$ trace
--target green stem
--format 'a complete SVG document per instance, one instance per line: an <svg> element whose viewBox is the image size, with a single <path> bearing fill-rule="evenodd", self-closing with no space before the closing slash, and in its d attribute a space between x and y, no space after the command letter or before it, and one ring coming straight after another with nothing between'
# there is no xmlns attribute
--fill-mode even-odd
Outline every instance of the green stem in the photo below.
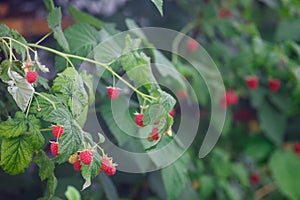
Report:
<svg viewBox="0 0 300 200"><path fill-rule="evenodd" d="M27 107L27 109L25 117L27 118L28 116L31 104L32 103L33 95L32 95L30 99L29 103Z"/></svg>
<svg viewBox="0 0 300 200"><path fill-rule="evenodd" d="M63 53L53 49L35 44L28 44L29 46L37 48L43 49L61 56L67 59L72 58L84 61L98 65L105 68L107 70L114 76L118 78L120 80L130 88L138 94L142 96L144 98L151 102L151 100L157 100L157 98L151 96L143 93L138 90L128 82L115 72L112 69L109 65L103 63L87 58L75 55Z"/></svg>
<svg viewBox="0 0 300 200"><path fill-rule="evenodd" d="M186 26L184 26L180 32L175 38L172 45L172 63L175 64L177 63L178 59L178 54L177 56L178 50L178 48L181 41L185 36L185 34L186 34L198 25L200 24L200 21L198 20L188 23Z"/></svg>
<svg viewBox="0 0 300 200"><path fill-rule="evenodd" d="M47 101L53 106L54 110L56 110L57 109L54 102L52 101L48 98L42 94L37 92L35 92L33 93L41 97Z"/></svg>
<svg viewBox="0 0 300 200"><path fill-rule="evenodd" d="M34 50L25 44L22 43L12 38L8 37L0 37L0 39L5 40L6 39L10 41L11 42L12 41L22 46L26 49L28 49L32 51L32 52L36 52Z"/></svg>
<svg viewBox="0 0 300 200"><path fill-rule="evenodd" d="M53 130L50 128L46 128L44 129L40 129L41 132L49 131Z"/></svg>
<svg viewBox="0 0 300 200"><path fill-rule="evenodd" d="M52 32L50 32L43 37L42 37L38 42L34 43L38 45L39 44L52 34Z"/></svg>

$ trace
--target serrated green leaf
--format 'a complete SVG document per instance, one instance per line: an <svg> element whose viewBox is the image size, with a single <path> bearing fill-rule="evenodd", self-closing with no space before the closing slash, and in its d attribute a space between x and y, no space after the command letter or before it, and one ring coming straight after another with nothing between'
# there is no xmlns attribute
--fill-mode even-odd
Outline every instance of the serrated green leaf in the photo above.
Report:
<svg viewBox="0 0 300 200"><path fill-rule="evenodd" d="M89 74L88 75L85 70L81 72L80 75L81 76L85 86L89 89L88 90L89 96L88 94L89 100L89 105L92 105L95 101L95 96L93 84L93 76Z"/></svg>
<svg viewBox="0 0 300 200"><path fill-rule="evenodd" d="M71 15L77 24L78 23L85 23L93 26L98 29L101 29L103 26L103 22L91 15L87 13L83 12L79 10L78 10L72 6L69 6L68 9Z"/></svg>
<svg viewBox="0 0 300 200"><path fill-rule="evenodd" d="M10 30L8 26L3 23L1 23L0 26L0 37L9 37L10 35Z"/></svg>
<svg viewBox="0 0 300 200"><path fill-rule="evenodd" d="M45 140L43 136L40 131L40 121L32 115L29 115L28 118L28 128L29 136L31 140L31 143L34 149L39 149L43 147Z"/></svg>
<svg viewBox="0 0 300 200"><path fill-rule="evenodd" d="M101 160L98 159L97 156L93 156L93 158L92 162L88 165L82 164L81 173L83 178L93 178L97 176L101 167L102 163Z"/></svg>
<svg viewBox="0 0 300 200"><path fill-rule="evenodd" d="M70 50L69 45L62 30L61 25L62 16L61 9L58 7L54 7L49 13L47 17L47 20L49 28L51 28L54 34L54 37L58 43L65 51L69 51Z"/></svg>
<svg viewBox="0 0 300 200"><path fill-rule="evenodd" d="M54 174L53 172L52 175L48 178L47 185L47 186L49 190L50 195L49 199L52 199L54 197L56 188L57 186L57 179Z"/></svg>
<svg viewBox="0 0 300 200"><path fill-rule="evenodd" d="M47 121L52 122L56 124L57 124L66 125L64 126L70 125L71 121L72 118L70 113L65 109L61 108L57 108L56 110L52 110L49 114L46 119Z"/></svg>
<svg viewBox="0 0 300 200"><path fill-rule="evenodd" d="M166 112L167 113L171 112L171 111L175 105L176 104L176 100L169 94L163 91L160 91L160 95L161 94L158 100L159 104L163 106L163 107Z"/></svg>
<svg viewBox="0 0 300 200"><path fill-rule="evenodd" d="M30 137L29 137L25 135L15 138L5 139L2 140L1 149L1 161L0 163L4 171L12 175L17 175L15 174L23 173L25 169L29 166L31 162L32 156L34 150L31 144Z"/></svg>
<svg viewBox="0 0 300 200"><path fill-rule="evenodd" d="M290 199L292 200L296 200L300 199L300 192L298 184L298 180L300 179L300 173L299 169L300 167L300 160L298 156L293 152L276 151L272 156L269 163L270 169L271 167L272 174L281 192L285 195Z"/></svg>
<svg viewBox="0 0 300 200"><path fill-rule="evenodd" d="M53 105L49 102L51 101L56 107L57 108L61 106L61 102L59 98L51 94L45 93L41 93L39 94L41 95L36 97L37 101L35 101L32 103L31 110L29 110L37 116L37 117L42 118L46 121L54 122L52 121L56 119L48 119L48 117L50 114L50 113L54 111L55 113ZM38 111L38 108L40 108L40 111Z"/></svg>
<svg viewBox="0 0 300 200"><path fill-rule="evenodd" d="M81 128L75 120L71 121L71 124L61 124L64 125L64 134L60 137L59 142L58 148L59 154L55 159L58 163L61 163L67 161L70 156L75 153L79 149L82 142L82 130Z"/></svg>
<svg viewBox="0 0 300 200"><path fill-rule="evenodd" d="M27 122L26 118L24 114L20 112L17 112L14 118L9 118L5 121L0 124L0 136L6 138L14 138L25 134L27 130Z"/></svg>
<svg viewBox="0 0 300 200"><path fill-rule="evenodd" d="M87 24L76 24L72 26L71 26L64 31L65 36L70 46L70 53L81 56L86 57L87 57L92 54L94 47L98 44L100 40L100 36L98 31L93 27ZM83 61L76 60L72 60L72 62L76 64L79 64Z"/></svg>
<svg viewBox="0 0 300 200"><path fill-rule="evenodd" d="M186 173L187 173L188 160L186 156L183 156L180 158L175 162L169 166L161 170L162 177L163 181L167 194L169 200L177 200L182 191L185 187L188 181L188 177Z"/></svg>
<svg viewBox="0 0 300 200"><path fill-rule="evenodd" d="M39 175L42 181L48 178L52 178L51 177L53 173L55 168L54 164L48 157L42 149L41 151L40 149L34 158L34 162L38 165L39 169Z"/></svg>
<svg viewBox="0 0 300 200"><path fill-rule="evenodd" d="M15 42L13 42L13 47L17 53L21 55L23 61L24 59L25 61L26 53L26 49L21 45ZM13 38L14 39L21 43L25 45L27 45L27 43L24 37L21 35L15 30L11 30L11 34Z"/></svg>
<svg viewBox="0 0 300 200"><path fill-rule="evenodd" d="M73 117L77 120L82 128L85 123L86 119L88 110L88 96L86 91L85 90L82 78L74 68L66 68L63 72L58 74L57 78L55 79L53 83L52 90L57 93L61 94L67 103L71 111Z"/></svg>
<svg viewBox="0 0 300 200"><path fill-rule="evenodd" d="M155 5L159 12L162 17L163 15L163 0L151 0Z"/></svg>
<svg viewBox="0 0 300 200"><path fill-rule="evenodd" d="M76 188L72 186L68 186L67 189L66 193L65 191L65 196L66 196L68 200L81 200L81 197L79 192Z"/></svg>
<svg viewBox="0 0 300 200"><path fill-rule="evenodd" d="M32 85L26 81L27 80L16 72L8 70L8 74L11 80L9 81L8 82L8 91L12 96L19 108L20 108L24 113L26 109L29 103L29 102L33 95L35 90L34 89Z"/></svg>

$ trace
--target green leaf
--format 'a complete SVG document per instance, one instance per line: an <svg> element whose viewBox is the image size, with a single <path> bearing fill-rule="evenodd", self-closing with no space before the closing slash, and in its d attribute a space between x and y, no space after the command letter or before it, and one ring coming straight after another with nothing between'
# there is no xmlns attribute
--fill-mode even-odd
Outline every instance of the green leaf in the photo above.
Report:
<svg viewBox="0 0 300 200"><path fill-rule="evenodd" d="M0 37L9 37L10 35L10 30L8 26L6 24L2 23L0 25Z"/></svg>
<svg viewBox="0 0 300 200"><path fill-rule="evenodd" d="M29 166L31 162L32 156L34 150L31 144L31 142L30 137L29 137L25 135L24 136L20 136L16 138L4 139L2 140L1 149L1 161L0 163L4 171L12 175L17 175L15 174L23 173L25 169Z"/></svg>
<svg viewBox="0 0 300 200"><path fill-rule="evenodd" d="M15 42L13 42L13 47L17 53L21 55L23 61L24 59L25 61L26 53L26 49L21 45ZM23 36L19 34L16 30L11 30L11 34L14 39L21 43L25 45L27 45L27 43Z"/></svg>
<svg viewBox="0 0 300 200"><path fill-rule="evenodd" d="M88 57L92 53L94 48L100 41L100 35L98 31L93 27L87 24L76 24L72 26L71 26L65 30L65 36L70 46L70 53L81 56L86 57ZM77 60L71 61L76 64L80 64L82 62Z"/></svg>
<svg viewBox="0 0 300 200"><path fill-rule="evenodd" d="M217 176L222 179L226 179L230 174L230 170L231 166L230 161L230 156L228 152L219 148L215 148L212 152L212 154L210 158L210 165L212 169Z"/></svg>
<svg viewBox="0 0 300 200"><path fill-rule="evenodd" d="M298 18L294 18L296 19L284 19L279 22L275 35L276 42L277 41L294 40L299 40L300 36L299 37L300 27L300 19ZM289 27L293 27L292 29Z"/></svg>
<svg viewBox="0 0 300 200"><path fill-rule="evenodd" d="M56 108L60 106L61 106L61 102L59 98L51 94L45 93L40 93L41 96L37 96L37 101L34 101L32 104L31 110L29 110L37 116L37 117L42 118L47 121L55 122L54 121L52 121L56 119L48 119L48 116L54 111L54 107L53 106L49 101L52 101ZM42 110L38 111L38 109L39 108Z"/></svg>
<svg viewBox="0 0 300 200"><path fill-rule="evenodd" d="M162 17L163 15L163 0L151 0L155 5L159 12Z"/></svg>
<svg viewBox="0 0 300 200"><path fill-rule="evenodd" d="M48 116L46 120L50 122L52 122L56 124L66 125L70 125L71 121L72 118L70 113L66 110L62 108L57 108L59 109L53 110L52 111Z"/></svg>
<svg viewBox="0 0 300 200"><path fill-rule="evenodd" d="M158 100L159 104L163 106L164 110L168 113L171 112L171 111L175 105L176 104L176 100L169 94L163 91L160 91L160 96Z"/></svg>
<svg viewBox="0 0 300 200"><path fill-rule="evenodd" d="M34 158L34 162L38 165L39 169L39 175L42 181L48 178L52 178L51 177L53 173L55 168L54 164L48 157L42 149L41 151L40 149Z"/></svg>
<svg viewBox="0 0 300 200"><path fill-rule="evenodd" d="M86 70L85 70L81 72L80 75L81 76L85 86L87 87L89 95L88 94L89 100L89 105L92 105L95 101L95 96L93 84L93 76L89 74L87 74Z"/></svg>
<svg viewBox="0 0 300 200"><path fill-rule="evenodd" d="M245 149L245 155L249 156L258 162L262 161L267 158L272 151L273 150L273 146L268 140L263 137L259 136L257 136L249 139ZM260 153L257 153L258 152Z"/></svg>
<svg viewBox="0 0 300 200"><path fill-rule="evenodd" d="M77 120L82 128L85 123L86 119L88 110L88 96L86 91L85 90L82 78L81 77L75 69L70 67L71 68L66 68L63 72L58 74L57 78L55 79L53 83L52 90L57 93L61 94L67 103L71 111L73 117Z"/></svg>
<svg viewBox="0 0 300 200"><path fill-rule="evenodd" d="M54 8L55 7L54 4L53 0L43 0L43 2L48 12L52 11Z"/></svg>
<svg viewBox="0 0 300 200"><path fill-rule="evenodd" d="M66 196L68 200L81 200L81 197L79 192L76 188L72 186L68 186L67 189L66 193L65 191L65 196Z"/></svg>
<svg viewBox="0 0 300 200"><path fill-rule="evenodd" d="M51 28L54 34L54 37L58 43L65 51L69 51L70 50L68 41L67 41L63 32L61 26L62 15L61 10L59 7L54 7L49 13L47 17L47 20L49 28Z"/></svg>
<svg viewBox="0 0 300 200"><path fill-rule="evenodd" d="M34 149L41 149L43 147L45 140L43 136L40 131L40 121L33 116L34 115L29 115L28 118L28 131L30 136L31 142L32 145Z"/></svg>
<svg viewBox="0 0 300 200"><path fill-rule="evenodd" d="M249 187L249 176L247 170L243 165L239 163L234 163L236 164L233 164L231 168L232 172L237 178L240 184L245 187Z"/></svg>
<svg viewBox="0 0 300 200"><path fill-rule="evenodd" d="M49 199L53 199L51 198L55 195L55 191L57 186L57 179L54 174L53 172L52 175L48 178L47 185L47 186L49 190L50 195Z"/></svg>
<svg viewBox="0 0 300 200"><path fill-rule="evenodd" d="M32 85L26 81L27 80L16 72L8 70L8 74L11 80L9 81L8 82L8 92L10 93L20 109L21 109L24 113L26 109L29 103L29 102L33 95L35 90L34 89Z"/></svg>
<svg viewBox="0 0 300 200"><path fill-rule="evenodd" d="M300 164L300 160L298 156L293 152L276 151L272 156L269 163L272 173L272 174L275 179L277 185L282 193L292 200L296 200L300 199L300 192L299 188L298 181L300 178L300 170L299 172Z"/></svg>
<svg viewBox="0 0 300 200"><path fill-rule="evenodd" d="M82 142L82 130L81 128L76 121L73 120L70 125L66 124L62 124L64 125L64 134L60 137L59 144L59 156L58 156L54 159L59 163L61 163L67 161L70 156L75 153L79 149Z"/></svg>
<svg viewBox="0 0 300 200"><path fill-rule="evenodd" d="M96 157L98 156L93 156L92 164L86 165L83 164L81 169L81 173L84 179L85 178L86 180L90 180L98 175L100 169L102 164L101 160ZM83 190L90 186L89 184L84 184L83 188L81 189ZM90 182L89 182L90 184L92 183Z"/></svg>
<svg viewBox="0 0 300 200"><path fill-rule="evenodd" d="M200 189L201 195L205 198L209 198L213 193L215 191L216 185L213 177L206 175L204 175L200 177Z"/></svg>
<svg viewBox="0 0 300 200"><path fill-rule="evenodd" d="M10 79L8 75L8 71L10 67L11 63L10 64L9 60L6 60L2 61L2 62L0 66L0 78L5 82L9 81Z"/></svg>
<svg viewBox="0 0 300 200"><path fill-rule="evenodd" d="M27 121L25 115L21 112L17 112L14 118L10 118L10 117L5 121L0 124L0 136L6 138L12 138L20 136L25 134L27 130Z"/></svg>
<svg viewBox="0 0 300 200"><path fill-rule="evenodd" d="M260 125L266 137L271 140L274 144L279 145L283 144L282 143L284 138L284 134L286 126L286 118L282 114L277 112L271 105L266 102L261 105L259 109L258 108L259 112Z"/></svg>
<svg viewBox="0 0 300 200"><path fill-rule="evenodd" d="M103 22L91 15L87 13L83 12L79 10L78 10L72 6L69 6L68 9L71 15L77 24L78 23L85 23L93 26L98 29L101 29L103 26Z"/></svg>
<svg viewBox="0 0 300 200"><path fill-rule="evenodd" d="M167 167L162 169L161 172L163 181L167 194L169 200L174 200L178 198L182 191L185 187L188 181L187 171L188 161L188 156L184 155L171 165Z"/></svg>

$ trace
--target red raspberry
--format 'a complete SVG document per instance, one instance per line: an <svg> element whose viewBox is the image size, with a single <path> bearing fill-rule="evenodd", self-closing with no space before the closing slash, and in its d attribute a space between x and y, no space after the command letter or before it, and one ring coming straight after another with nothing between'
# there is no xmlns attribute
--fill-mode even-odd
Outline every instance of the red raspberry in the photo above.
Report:
<svg viewBox="0 0 300 200"><path fill-rule="evenodd" d="M258 80L257 76L250 76L246 77L246 83L249 89L253 90L257 88L259 84L259 80Z"/></svg>
<svg viewBox="0 0 300 200"><path fill-rule="evenodd" d="M250 183L253 185L259 184L261 179L260 174L258 173L252 173L250 176Z"/></svg>
<svg viewBox="0 0 300 200"><path fill-rule="evenodd" d="M58 156L59 155L58 150L58 143L56 142L52 142L51 140L50 149L51 153L55 156Z"/></svg>
<svg viewBox="0 0 300 200"><path fill-rule="evenodd" d="M110 98L110 99L114 100L118 99L120 90L120 88L114 87L109 86L108 88L107 86L108 95Z"/></svg>
<svg viewBox="0 0 300 200"><path fill-rule="evenodd" d="M143 127L144 126L143 121L144 114L140 113L135 113L135 119L134 119L136 124L140 127Z"/></svg>
<svg viewBox="0 0 300 200"><path fill-rule="evenodd" d="M297 153L298 156L300 156L300 143L298 142L294 144L294 152Z"/></svg>
<svg viewBox="0 0 300 200"><path fill-rule="evenodd" d="M168 113L173 117L174 117L176 113L175 109L174 108Z"/></svg>
<svg viewBox="0 0 300 200"><path fill-rule="evenodd" d="M224 8L220 8L219 11L219 18L223 19L226 18L233 18L234 16L232 12L231 11Z"/></svg>
<svg viewBox="0 0 300 200"><path fill-rule="evenodd" d="M103 157L102 160L101 170L106 171L107 171L110 166L111 162L109 158L105 157Z"/></svg>
<svg viewBox="0 0 300 200"><path fill-rule="evenodd" d="M93 158L93 155L91 151L87 150L83 151L80 153L80 158L81 162L87 165L91 163Z"/></svg>
<svg viewBox="0 0 300 200"><path fill-rule="evenodd" d="M108 176L109 175L110 176L115 174L116 172L116 168L112 163L107 170L106 172Z"/></svg>
<svg viewBox="0 0 300 200"><path fill-rule="evenodd" d="M183 100L183 98L184 100L186 96L184 90L182 89L183 90L179 90L177 96L178 94L178 98Z"/></svg>
<svg viewBox="0 0 300 200"><path fill-rule="evenodd" d="M279 79L272 79L272 78L268 80L268 88L273 92L277 92L279 90L280 86L281 83Z"/></svg>
<svg viewBox="0 0 300 200"><path fill-rule="evenodd" d="M80 160L77 160L73 165L74 170L79 171L81 170L81 164Z"/></svg>
<svg viewBox="0 0 300 200"><path fill-rule="evenodd" d="M238 103L239 99L235 92L231 90L227 90L221 99L220 104L221 108L226 108L227 106L234 105Z"/></svg>
<svg viewBox="0 0 300 200"><path fill-rule="evenodd" d="M33 71L28 71L26 74L26 78L25 76L26 80L30 83L34 83L37 79L37 75L38 76L37 72Z"/></svg>
<svg viewBox="0 0 300 200"><path fill-rule="evenodd" d="M191 39L187 41L187 48L189 52L193 52L197 50L198 48L198 44L196 40Z"/></svg>
<svg viewBox="0 0 300 200"><path fill-rule="evenodd" d="M52 128L52 132L54 137L58 139L59 139L64 132L64 127L59 125L53 125Z"/></svg>
<svg viewBox="0 0 300 200"><path fill-rule="evenodd" d="M159 138L158 132L158 128L153 128L152 131L151 135L154 140L158 140Z"/></svg>

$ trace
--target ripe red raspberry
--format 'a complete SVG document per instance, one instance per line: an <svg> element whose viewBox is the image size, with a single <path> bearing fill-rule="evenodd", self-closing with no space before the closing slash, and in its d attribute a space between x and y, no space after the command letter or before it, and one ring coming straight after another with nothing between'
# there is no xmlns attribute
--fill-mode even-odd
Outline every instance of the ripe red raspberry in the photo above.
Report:
<svg viewBox="0 0 300 200"><path fill-rule="evenodd" d="M247 76L246 79L246 83L249 89L253 90L257 88L259 84L259 81L257 76Z"/></svg>
<svg viewBox="0 0 300 200"><path fill-rule="evenodd" d="M231 90L227 90L221 99L220 104L221 108L226 108L227 106L234 105L238 103L239 99L235 92Z"/></svg>
<svg viewBox="0 0 300 200"><path fill-rule="evenodd" d="M143 121L144 114L140 113L135 113L135 119L134 119L136 124L140 127L143 127L144 126Z"/></svg>
<svg viewBox="0 0 300 200"><path fill-rule="evenodd" d="M103 157L102 160L101 170L106 171L107 171L111 163L110 159L107 157Z"/></svg>
<svg viewBox="0 0 300 200"><path fill-rule="evenodd" d="M51 142L50 146L50 150L51 152L54 156L58 156L59 155L58 150L59 146L58 148L58 143L56 142Z"/></svg>
<svg viewBox="0 0 300 200"><path fill-rule="evenodd" d="M52 132L54 137L58 139L59 139L64 132L64 127L59 125L53 125L52 128Z"/></svg>
<svg viewBox="0 0 300 200"><path fill-rule="evenodd" d="M294 144L294 152L297 153L298 156L300 156L300 143L298 142Z"/></svg>
<svg viewBox="0 0 300 200"><path fill-rule="evenodd" d="M224 8L220 8L219 11L219 18L223 19L226 18L233 18L234 16L232 12L231 11Z"/></svg>
<svg viewBox="0 0 300 200"><path fill-rule="evenodd" d="M175 109L174 108L168 113L173 117L174 117L176 113Z"/></svg>
<svg viewBox="0 0 300 200"><path fill-rule="evenodd" d="M261 179L260 174L258 173L252 173L250 176L250 183L253 185L259 184Z"/></svg>
<svg viewBox="0 0 300 200"><path fill-rule="evenodd" d="M81 164L80 160L77 160L73 165L74 170L79 171L81 170Z"/></svg>
<svg viewBox="0 0 300 200"><path fill-rule="evenodd" d="M193 52L197 50L198 48L198 44L196 40L192 39L191 39L187 41L187 48L189 52Z"/></svg>
<svg viewBox="0 0 300 200"><path fill-rule="evenodd" d="M106 172L108 176L109 175L110 176L115 174L116 172L116 168L112 163L107 170Z"/></svg>
<svg viewBox="0 0 300 200"><path fill-rule="evenodd" d="M87 150L83 151L80 153L80 158L81 162L87 165L91 163L93 158L93 155L91 151Z"/></svg>
<svg viewBox="0 0 300 200"><path fill-rule="evenodd" d="M118 99L120 90L120 88L114 87L109 86L108 88L107 86L108 95L110 98L110 99L114 100Z"/></svg>
<svg viewBox="0 0 300 200"><path fill-rule="evenodd" d="M158 140L159 138L158 132L158 128L153 128L152 131L151 135L154 140Z"/></svg>
<svg viewBox="0 0 300 200"><path fill-rule="evenodd" d="M273 92L277 92L279 90L280 86L281 83L279 79L274 79L270 78L268 81L268 88Z"/></svg>
<svg viewBox="0 0 300 200"><path fill-rule="evenodd" d="M37 79L38 75L37 72L33 71L29 71L26 73L26 77L25 77L28 82L30 83L34 83Z"/></svg>
<svg viewBox="0 0 300 200"><path fill-rule="evenodd" d="M185 99L186 96L184 90L182 89L183 90L179 90L177 95L179 99L183 99L181 100Z"/></svg>

